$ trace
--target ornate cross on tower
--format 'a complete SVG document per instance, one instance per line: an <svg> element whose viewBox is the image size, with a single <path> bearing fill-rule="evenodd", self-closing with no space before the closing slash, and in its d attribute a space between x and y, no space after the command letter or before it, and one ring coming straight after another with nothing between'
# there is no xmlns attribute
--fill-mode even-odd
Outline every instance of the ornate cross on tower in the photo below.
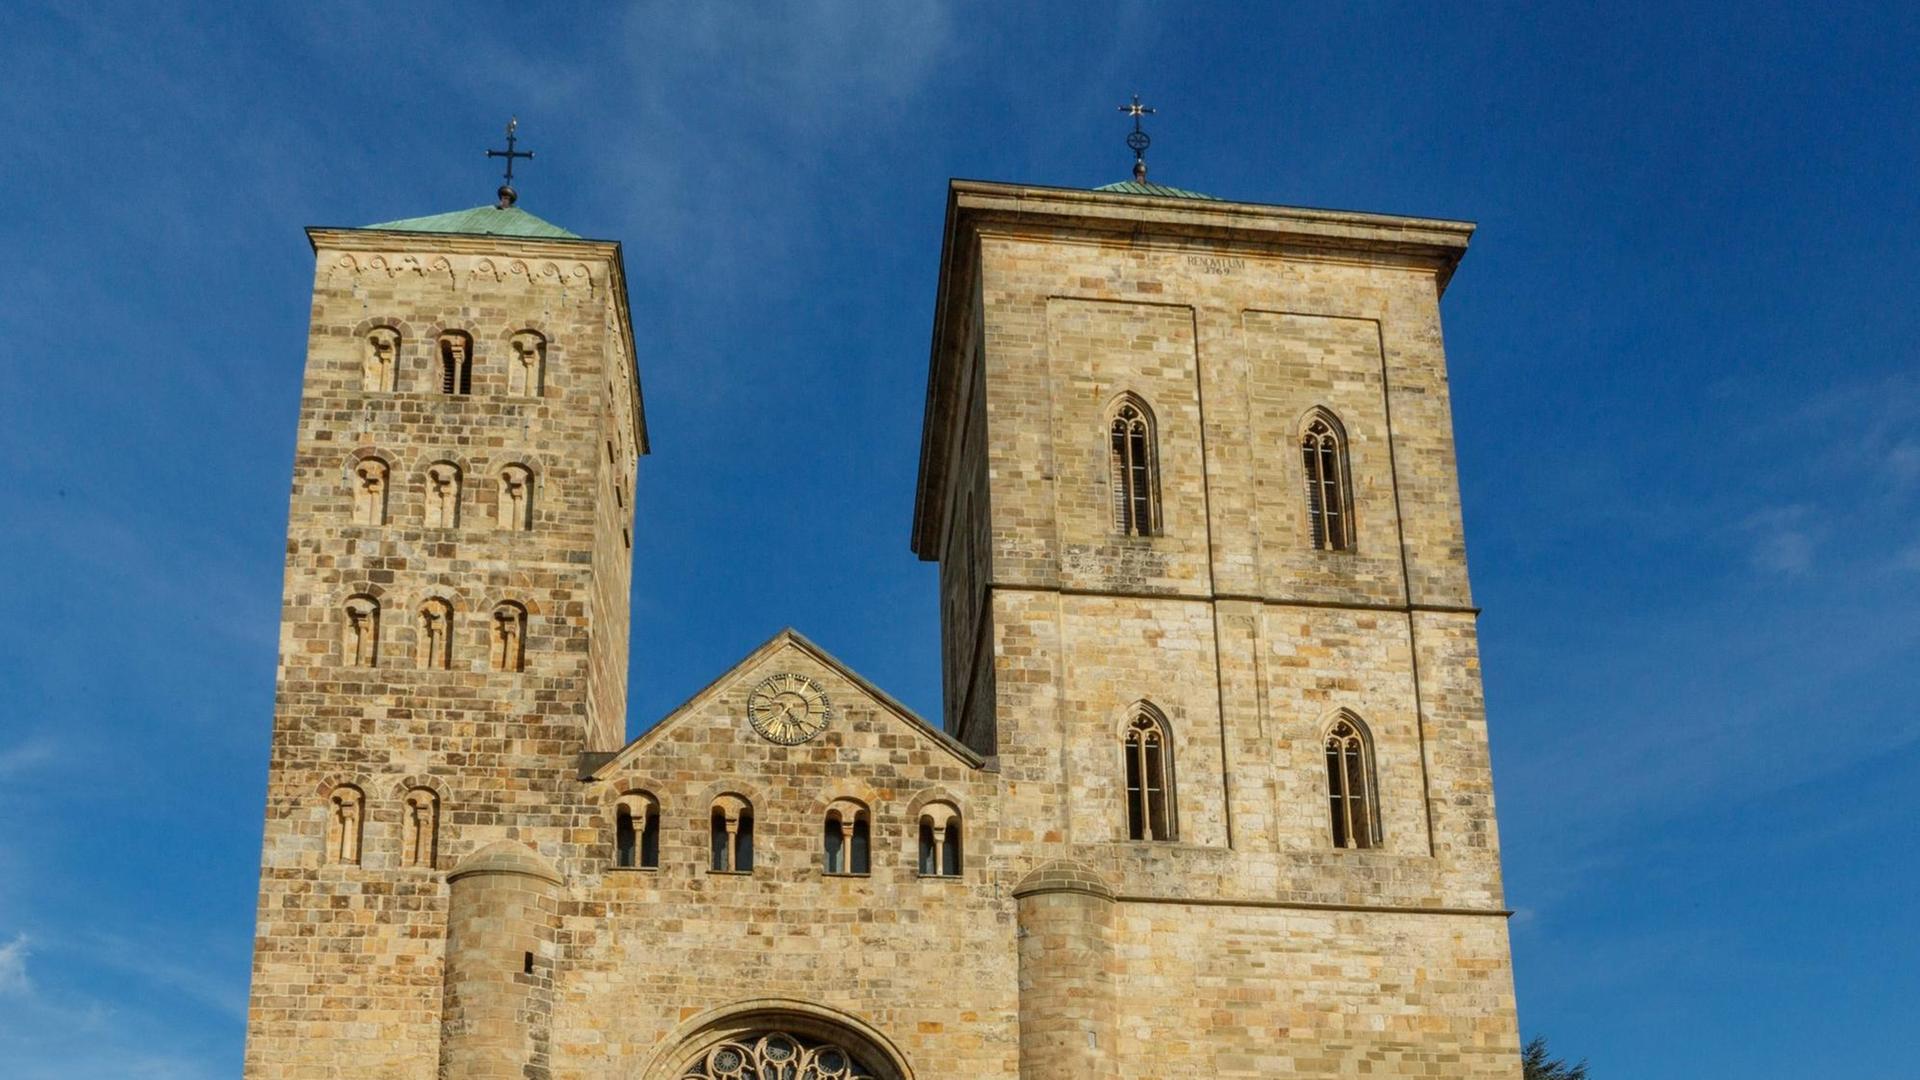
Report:
<svg viewBox="0 0 1920 1080"><path fill-rule="evenodd" d="M1135 152L1134 179L1139 182L1145 182L1147 175L1147 167L1143 155L1152 140L1141 128L1141 118L1145 115L1153 115L1156 110L1141 103L1139 96L1136 92L1132 97L1131 103L1119 107L1120 111L1132 117L1134 122L1133 130L1127 138L1127 145Z"/></svg>
<svg viewBox="0 0 1920 1080"><path fill-rule="evenodd" d="M505 181L498 191L498 206L503 209L513 206L517 199L517 193L512 186L514 158L534 159L535 153L530 151L524 152L515 150L517 126L517 117L512 117L506 127L507 150L488 149L485 154L489 158L501 157L506 159Z"/></svg>

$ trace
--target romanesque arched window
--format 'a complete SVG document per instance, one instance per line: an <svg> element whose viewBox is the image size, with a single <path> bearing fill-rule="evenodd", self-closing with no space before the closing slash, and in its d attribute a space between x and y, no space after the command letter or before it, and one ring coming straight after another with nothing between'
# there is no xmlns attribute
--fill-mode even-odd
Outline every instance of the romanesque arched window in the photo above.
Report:
<svg viewBox="0 0 1920 1080"><path fill-rule="evenodd" d="M615 809L615 866L628 869L657 869L659 865L660 819L658 803L650 793L634 792L621 797Z"/></svg>
<svg viewBox="0 0 1920 1080"><path fill-rule="evenodd" d="M362 594L350 597L343 608L343 633L342 654L345 665L355 667L375 667L378 662L378 647L380 628L380 606L378 600L371 596Z"/></svg>
<svg viewBox="0 0 1920 1080"><path fill-rule="evenodd" d="M1172 759L1170 733L1165 718L1152 706L1143 702L1133 707L1124 734L1124 767L1127 810L1128 838L1134 840L1170 841L1176 838L1172 781Z"/></svg>
<svg viewBox="0 0 1920 1080"><path fill-rule="evenodd" d="M498 527L513 531L526 531L531 528L533 509L533 480L531 470L524 465L510 464L502 469L499 476L498 495Z"/></svg>
<svg viewBox="0 0 1920 1080"><path fill-rule="evenodd" d="M752 871L754 858L752 806L746 799L736 795L723 795L714 802L710 817L711 870L717 872L746 873Z"/></svg>
<svg viewBox="0 0 1920 1080"><path fill-rule="evenodd" d="M1349 470L1344 433L1338 421L1330 412L1317 408L1309 417L1301 436L1301 444L1310 539L1314 549L1339 551L1348 550L1353 542Z"/></svg>
<svg viewBox="0 0 1920 1080"><path fill-rule="evenodd" d="M359 525L380 526L386 523L387 517L390 469L388 463L380 458L368 457L356 462L352 468L353 523Z"/></svg>
<svg viewBox="0 0 1920 1080"><path fill-rule="evenodd" d="M494 607L490 620L490 665L493 671L517 672L524 670L527 613L525 608L516 602L506 601Z"/></svg>
<svg viewBox="0 0 1920 1080"><path fill-rule="evenodd" d="M394 389L401 335L393 327L381 326L369 331L364 344L362 367L362 389L369 392L386 392Z"/></svg>
<svg viewBox="0 0 1920 1080"><path fill-rule="evenodd" d="M511 356L508 377L508 391L511 395L537 397L542 395L547 349L546 337L535 331L525 330L513 335L509 342Z"/></svg>
<svg viewBox="0 0 1920 1080"><path fill-rule="evenodd" d="M361 789L351 784L339 784L328 792L328 817L326 847L326 860L331 863L351 865L360 863L365 799Z"/></svg>
<svg viewBox="0 0 1920 1080"><path fill-rule="evenodd" d="M471 337L463 332L450 331L440 335L437 344L441 393L452 395L463 395L471 393L473 360Z"/></svg>
<svg viewBox="0 0 1920 1080"><path fill-rule="evenodd" d="M852 799L837 799L827 810L823 826L823 862L825 871L830 874L867 875L870 871L870 819L866 807Z"/></svg>
<svg viewBox="0 0 1920 1080"><path fill-rule="evenodd" d="M418 612L416 632L417 666L423 669L445 670L451 667L453 608L449 602L440 598L430 598L422 603Z"/></svg>
<svg viewBox="0 0 1920 1080"><path fill-rule="evenodd" d="M1336 848L1363 849L1377 846L1380 838L1370 737L1357 718L1343 713L1328 729L1324 744L1332 841Z"/></svg>
<svg viewBox="0 0 1920 1080"><path fill-rule="evenodd" d="M756 1080L770 1078L801 1080L876 1080L881 1074L857 1060L854 1054L840 1044L784 1031L761 1031L733 1036L706 1049L674 1075L679 1080Z"/></svg>
<svg viewBox="0 0 1920 1080"><path fill-rule="evenodd" d="M934 802L922 808L919 821L918 869L921 876L938 877L956 877L961 874L963 863L961 817L956 808L945 802Z"/></svg>
<svg viewBox="0 0 1920 1080"><path fill-rule="evenodd" d="M425 473L426 486L425 525L429 528L453 528L458 526L462 486L462 472L458 465L449 461L437 461L428 466Z"/></svg>
<svg viewBox="0 0 1920 1080"><path fill-rule="evenodd" d="M1111 492L1113 530L1126 535L1151 536L1159 532L1159 510L1155 436L1152 415L1142 400L1130 394L1122 397L1113 408L1109 422L1109 480Z"/></svg>
<svg viewBox="0 0 1920 1080"><path fill-rule="evenodd" d="M402 866L432 869L436 865L440 803L438 795L429 788L419 787L408 790L403 800L402 845Z"/></svg>

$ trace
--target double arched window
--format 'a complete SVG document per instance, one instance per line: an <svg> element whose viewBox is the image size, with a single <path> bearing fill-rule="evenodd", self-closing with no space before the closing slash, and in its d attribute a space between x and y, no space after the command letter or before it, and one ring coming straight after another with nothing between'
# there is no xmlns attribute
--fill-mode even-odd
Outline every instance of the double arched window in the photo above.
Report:
<svg viewBox="0 0 1920 1080"><path fill-rule="evenodd" d="M959 877L963 868L962 834L960 814L954 806L943 802L935 802L923 807L919 817L918 872L923 877Z"/></svg>
<svg viewBox="0 0 1920 1080"><path fill-rule="evenodd" d="M870 873L871 857L871 827L868 811L862 804L850 799L837 799L826 811L823 828L823 867L827 874L864 875Z"/></svg>
<svg viewBox="0 0 1920 1080"><path fill-rule="evenodd" d="M714 801L710 817L710 871L725 873L748 873L752 871L754 858L752 806L746 799L737 795L723 795Z"/></svg>
<svg viewBox="0 0 1920 1080"><path fill-rule="evenodd" d="M1171 841L1177 836L1173 812L1172 757L1168 726L1164 717L1152 705L1142 702L1133 707L1124 734L1124 764L1128 835L1131 840Z"/></svg>
<svg viewBox="0 0 1920 1080"><path fill-rule="evenodd" d="M1336 417L1325 409L1315 409L1308 417L1300 438L1310 539L1315 550L1348 551L1353 545L1352 504L1345 435Z"/></svg>
<svg viewBox="0 0 1920 1080"><path fill-rule="evenodd" d="M1128 393L1116 402L1110 414L1108 428L1109 439L1108 468L1114 531L1124 535L1151 536L1160 532L1156 442L1152 415L1144 401Z"/></svg>
<svg viewBox="0 0 1920 1080"><path fill-rule="evenodd" d="M1335 848L1366 849L1378 846L1380 837L1370 740L1364 727L1357 718L1343 713L1328 727L1324 741L1331 837Z"/></svg>
<svg viewBox="0 0 1920 1080"><path fill-rule="evenodd" d="M657 869L660 861L660 817L657 801L647 792L635 792L621 797L615 809L615 866L624 869Z"/></svg>

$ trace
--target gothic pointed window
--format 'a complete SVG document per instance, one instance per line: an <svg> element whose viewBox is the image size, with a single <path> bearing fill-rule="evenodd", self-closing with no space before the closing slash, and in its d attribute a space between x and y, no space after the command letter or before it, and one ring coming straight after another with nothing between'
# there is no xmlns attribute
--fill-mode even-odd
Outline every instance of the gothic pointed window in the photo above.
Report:
<svg viewBox="0 0 1920 1080"><path fill-rule="evenodd" d="M368 457L355 463L350 471L353 501L353 524L375 526L385 525L387 518L390 466L380 458Z"/></svg>
<svg viewBox="0 0 1920 1080"><path fill-rule="evenodd" d="M527 330L516 334L509 340L510 362L508 376L508 393L517 396L537 397L542 395L547 348L547 343L544 336L535 331Z"/></svg>
<svg viewBox="0 0 1920 1080"><path fill-rule="evenodd" d="M754 863L753 822L752 805L737 795L724 795L715 801L710 814L710 871L725 873L747 873L752 871Z"/></svg>
<svg viewBox="0 0 1920 1080"><path fill-rule="evenodd" d="M432 598L422 604L417 615L418 623L416 630L417 666L423 669L445 670L451 667L452 605L444 599Z"/></svg>
<svg viewBox="0 0 1920 1080"><path fill-rule="evenodd" d="M1348 462L1344 437L1337 419L1323 410L1315 410L1300 437L1310 538L1313 547L1318 550L1344 551L1351 548L1353 540Z"/></svg>
<svg viewBox="0 0 1920 1080"><path fill-rule="evenodd" d="M471 393L473 363L471 338L465 333L452 331L440 335L437 345L440 392L449 395L465 395Z"/></svg>
<svg viewBox="0 0 1920 1080"><path fill-rule="evenodd" d="M400 334L392 328L383 326L370 330L365 341L362 365L362 387L364 391L373 392L391 391L394 387L400 341Z"/></svg>
<svg viewBox="0 0 1920 1080"><path fill-rule="evenodd" d="M502 469L499 479L498 502L498 527L512 531L526 531L531 528L533 508L533 485L531 472L525 465L511 464Z"/></svg>
<svg viewBox="0 0 1920 1080"><path fill-rule="evenodd" d="M660 834L658 805L651 795L641 792L623 796L616 807L615 866L627 869L657 869L659 865L659 848Z"/></svg>
<svg viewBox="0 0 1920 1080"><path fill-rule="evenodd" d="M353 667L375 667L378 662L378 647L380 627L380 604L375 598L364 594L349 598L343 609L343 658L346 665Z"/></svg>
<svg viewBox="0 0 1920 1080"><path fill-rule="evenodd" d="M823 859L825 871L830 874L847 875L867 875L870 871L870 824L866 808L851 799L838 799L828 808L823 827Z"/></svg>
<svg viewBox="0 0 1920 1080"><path fill-rule="evenodd" d="M438 795L429 788L413 788L407 792L403 801L402 844L402 862L404 866L432 869L436 864L440 804Z"/></svg>
<svg viewBox="0 0 1920 1080"><path fill-rule="evenodd" d="M1124 738L1124 766L1128 838L1134 840L1168 841L1176 838L1173 808L1171 747L1165 720L1152 706L1143 703L1135 706L1127 725Z"/></svg>
<svg viewBox="0 0 1920 1080"><path fill-rule="evenodd" d="M921 812L919 822L918 871L923 877L959 877L962 871L963 863L961 818L957 809L943 801L927 805Z"/></svg>
<svg viewBox="0 0 1920 1080"><path fill-rule="evenodd" d="M328 862L347 865L359 864L361 856L361 842L365 799L360 789L350 784L341 784L332 788L328 795L328 819L326 845L326 857Z"/></svg>
<svg viewBox="0 0 1920 1080"><path fill-rule="evenodd" d="M1131 395L1125 395L1114 408L1109 424L1109 481L1111 492L1112 524L1115 531L1125 535L1154 536L1159 530L1158 480L1156 473L1156 449L1152 418L1144 402Z"/></svg>
<svg viewBox="0 0 1920 1080"><path fill-rule="evenodd" d="M492 612L490 630L490 665L493 671L519 672L524 669L527 610L516 602L508 601L496 606Z"/></svg>
<svg viewBox="0 0 1920 1080"><path fill-rule="evenodd" d="M1337 849L1363 849L1375 847L1379 841L1379 827L1373 780L1373 768L1370 741L1364 728L1357 719L1343 715L1328 728L1324 745L1332 842Z"/></svg>

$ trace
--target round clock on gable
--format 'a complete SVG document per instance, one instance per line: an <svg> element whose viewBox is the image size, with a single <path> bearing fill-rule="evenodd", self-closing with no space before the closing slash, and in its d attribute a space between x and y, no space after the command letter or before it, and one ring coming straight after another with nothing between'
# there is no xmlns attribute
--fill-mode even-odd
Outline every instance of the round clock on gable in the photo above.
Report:
<svg viewBox="0 0 1920 1080"><path fill-rule="evenodd" d="M832 718L832 708L823 687L814 679L794 673L777 673L763 680L750 692L747 708L749 721L756 732L770 741L782 745L796 745L812 739L825 729Z"/></svg>

